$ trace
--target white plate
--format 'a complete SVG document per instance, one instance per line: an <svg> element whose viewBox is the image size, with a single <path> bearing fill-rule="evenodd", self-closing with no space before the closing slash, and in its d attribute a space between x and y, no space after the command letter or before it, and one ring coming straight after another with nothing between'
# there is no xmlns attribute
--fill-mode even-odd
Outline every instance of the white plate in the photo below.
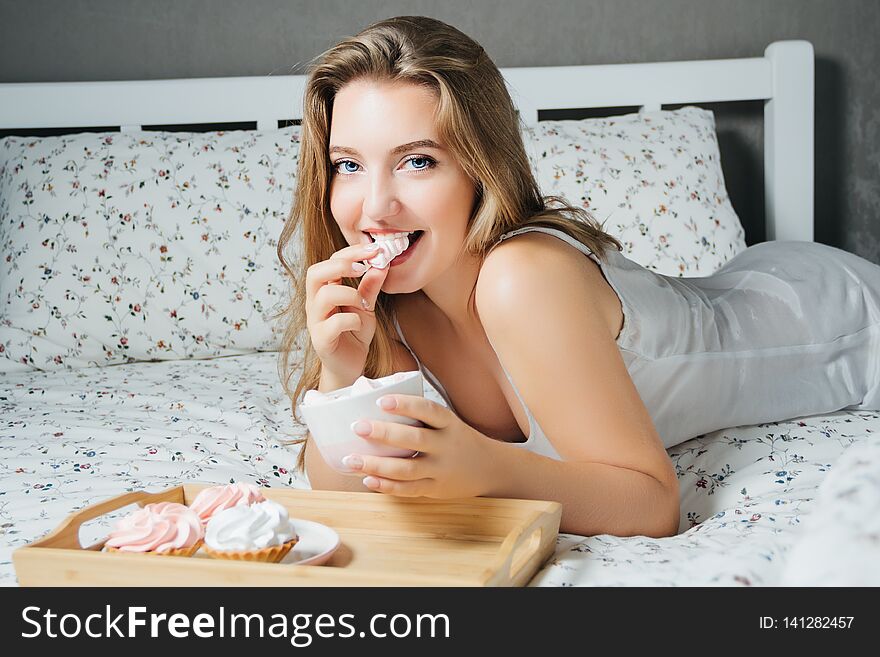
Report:
<svg viewBox="0 0 880 657"><path fill-rule="evenodd" d="M326 525L313 521L291 517L290 519L299 537L298 541L291 550L279 563L295 565L320 565L326 563L339 546L340 540L338 533Z"/></svg>

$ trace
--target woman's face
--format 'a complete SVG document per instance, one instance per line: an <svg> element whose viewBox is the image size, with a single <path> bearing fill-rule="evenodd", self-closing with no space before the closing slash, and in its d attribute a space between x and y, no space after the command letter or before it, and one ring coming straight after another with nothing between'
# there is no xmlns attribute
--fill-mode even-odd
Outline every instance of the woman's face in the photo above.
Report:
<svg viewBox="0 0 880 657"><path fill-rule="evenodd" d="M380 83L360 80L345 85L336 95L332 112L328 154L333 170L330 188L330 210L348 244L366 243L375 238L369 235L423 231L411 248L392 263L382 288L387 293L406 293L418 290L454 265L461 252L475 200L474 186L458 163L440 141L433 119L438 100L430 90L408 83Z"/></svg>

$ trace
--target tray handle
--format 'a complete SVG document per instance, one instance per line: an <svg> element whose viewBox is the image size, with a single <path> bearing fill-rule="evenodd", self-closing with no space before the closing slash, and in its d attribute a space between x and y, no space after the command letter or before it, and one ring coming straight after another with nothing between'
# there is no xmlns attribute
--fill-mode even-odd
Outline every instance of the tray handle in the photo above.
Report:
<svg viewBox="0 0 880 657"><path fill-rule="evenodd" d="M558 527L559 513L551 514L537 511L532 517L527 525L508 535L500 547L498 556L490 572L494 573L486 584L490 586L520 586L526 583L519 581L529 565L543 550L547 541L545 537L551 534L555 535L554 524Z"/></svg>
<svg viewBox="0 0 880 657"><path fill-rule="evenodd" d="M159 493L151 493L144 491L129 492L92 505L71 514L53 531L41 539L32 543L27 547L40 547L99 550L102 542L84 549L79 540L79 529L83 523L133 503L142 506L146 503L152 503L165 501L178 502L183 502L183 487L176 487Z"/></svg>

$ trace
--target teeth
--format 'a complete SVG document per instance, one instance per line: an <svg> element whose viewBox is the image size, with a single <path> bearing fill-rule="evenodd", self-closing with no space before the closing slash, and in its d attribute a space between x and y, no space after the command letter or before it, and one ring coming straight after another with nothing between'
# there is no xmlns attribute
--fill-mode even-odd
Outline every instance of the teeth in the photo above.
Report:
<svg viewBox="0 0 880 657"><path fill-rule="evenodd" d="M399 238L403 237L407 237L415 231L411 231L407 232L403 232L380 234L376 234L370 233L371 237L376 241L392 241Z"/></svg>

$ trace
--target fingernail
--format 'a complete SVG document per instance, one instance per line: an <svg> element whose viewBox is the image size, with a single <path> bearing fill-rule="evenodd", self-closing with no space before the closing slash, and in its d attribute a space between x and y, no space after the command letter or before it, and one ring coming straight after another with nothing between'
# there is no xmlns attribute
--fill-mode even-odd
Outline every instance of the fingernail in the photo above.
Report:
<svg viewBox="0 0 880 657"><path fill-rule="evenodd" d="M388 410L394 409L397 405L395 397L389 397L385 396L378 399L376 403L381 408Z"/></svg>
<svg viewBox="0 0 880 657"><path fill-rule="evenodd" d="M342 459L342 463L348 467L352 469L361 469L364 464L363 459L359 456L351 454L346 456Z"/></svg>
<svg viewBox="0 0 880 657"><path fill-rule="evenodd" d="M353 273L357 274L361 274L367 271L369 267L364 264L359 262L355 262L352 266Z"/></svg>
<svg viewBox="0 0 880 657"><path fill-rule="evenodd" d="M370 488L375 488L379 486L379 482L378 479L372 476L368 476L363 479L364 485Z"/></svg>
<svg viewBox="0 0 880 657"><path fill-rule="evenodd" d="M379 249L380 245L376 242L372 242L364 247L369 251L374 251Z"/></svg>
<svg viewBox="0 0 880 657"><path fill-rule="evenodd" d="M362 420L357 421L352 423L351 430L355 433L361 435L368 435L371 431L372 428L370 423L366 421Z"/></svg>
<svg viewBox="0 0 880 657"><path fill-rule="evenodd" d="M362 306L365 310L369 310L368 304L366 300L362 296L361 298L361 304Z"/></svg>

